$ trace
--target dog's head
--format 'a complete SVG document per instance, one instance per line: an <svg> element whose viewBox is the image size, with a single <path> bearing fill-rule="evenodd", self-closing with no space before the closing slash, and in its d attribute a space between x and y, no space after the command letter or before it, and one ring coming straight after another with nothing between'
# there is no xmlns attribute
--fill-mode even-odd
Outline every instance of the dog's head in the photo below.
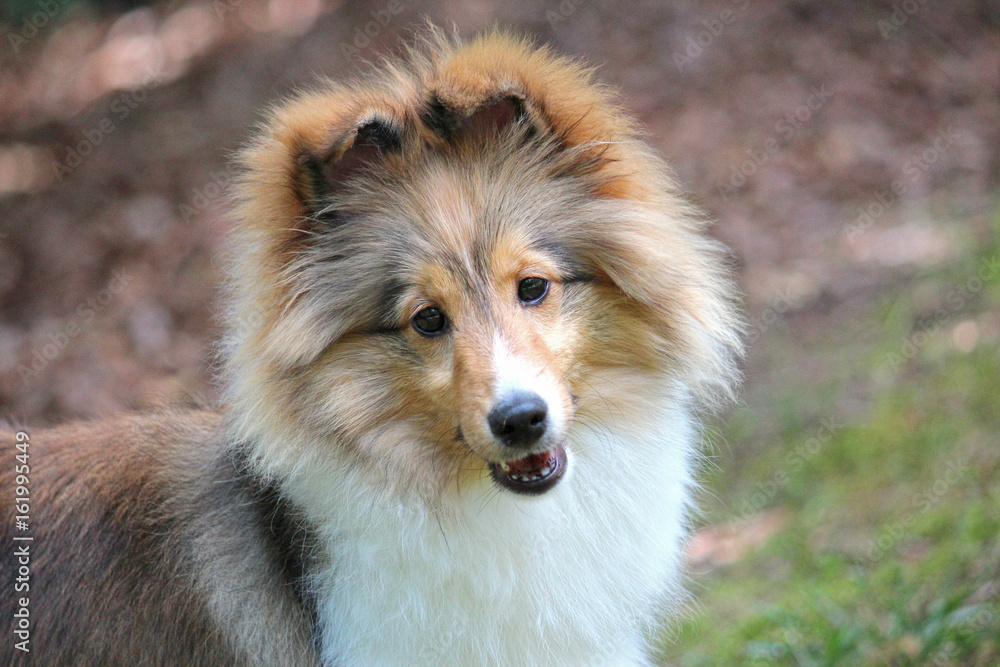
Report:
<svg viewBox="0 0 1000 667"><path fill-rule="evenodd" d="M332 465L346 456L385 487L437 494L490 479L512 491L535 495L554 487L566 471L574 423L588 418L605 422L644 410L646 398L664 384L676 385L678 400L706 398L728 390L739 345L731 288L717 246L702 235L703 221L679 198L662 165L636 138L633 126L582 66L495 33L460 47L436 36L374 80L308 93L276 110L264 134L246 153L231 279L232 306L227 367L235 422L265 468L286 470L303 465Z"/></svg>

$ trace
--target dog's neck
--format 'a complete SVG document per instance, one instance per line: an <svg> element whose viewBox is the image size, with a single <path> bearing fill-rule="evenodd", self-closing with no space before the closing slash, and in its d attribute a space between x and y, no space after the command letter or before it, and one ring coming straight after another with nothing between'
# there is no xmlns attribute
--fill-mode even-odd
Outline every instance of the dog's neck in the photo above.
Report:
<svg viewBox="0 0 1000 667"><path fill-rule="evenodd" d="M316 544L307 585L315 599L323 654L326 664L642 664L644 636L668 605L677 605L684 595L678 580L690 496L696 428L685 406L667 400L644 419L604 420L599 425L575 427L567 444L572 456L571 472L556 488L534 499L495 488L486 478L479 487L464 487L439 508L388 496L348 464L305 468L282 484L283 491L316 528Z"/></svg>

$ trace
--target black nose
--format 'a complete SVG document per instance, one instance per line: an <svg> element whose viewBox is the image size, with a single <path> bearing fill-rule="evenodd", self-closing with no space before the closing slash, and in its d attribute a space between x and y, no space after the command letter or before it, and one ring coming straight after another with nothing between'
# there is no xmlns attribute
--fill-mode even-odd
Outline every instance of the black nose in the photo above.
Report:
<svg viewBox="0 0 1000 667"><path fill-rule="evenodd" d="M496 438L509 447L529 447L539 440L546 430L547 422L547 405L541 397L531 392L520 392L505 399L492 410L488 417L490 429Z"/></svg>

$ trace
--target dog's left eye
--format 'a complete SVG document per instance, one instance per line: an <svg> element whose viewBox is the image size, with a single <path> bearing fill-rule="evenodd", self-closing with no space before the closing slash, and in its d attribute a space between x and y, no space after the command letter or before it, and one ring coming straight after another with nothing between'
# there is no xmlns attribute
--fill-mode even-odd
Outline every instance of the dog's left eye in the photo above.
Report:
<svg viewBox="0 0 1000 667"><path fill-rule="evenodd" d="M445 314L437 308L432 306L424 308L419 311L413 316L411 321L414 329L419 333L427 337L434 337L440 335L446 331L448 323Z"/></svg>
<svg viewBox="0 0 1000 667"><path fill-rule="evenodd" d="M550 282L542 278L534 277L530 277L521 280L518 286L518 296L522 303L529 304L535 304L541 302L547 293Z"/></svg>

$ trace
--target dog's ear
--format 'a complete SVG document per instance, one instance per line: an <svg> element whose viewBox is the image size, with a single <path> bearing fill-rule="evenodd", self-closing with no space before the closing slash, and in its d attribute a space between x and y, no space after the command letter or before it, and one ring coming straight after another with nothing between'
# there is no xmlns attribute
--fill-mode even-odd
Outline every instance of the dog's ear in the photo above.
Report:
<svg viewBox="0 0 1000 667"><path fill-rule="evenodd" d="M533 136L542 127L540 118L530 110L527 101L522 94L511 91L505 91L474 106L446 102L437 94L432 94L425 104L420 116L423 123L442 139L448 141L461 137L469 137L498 135L512 125L517 125L524 128L527 137Z"/></svg>
<svg viewBox="0 0 1000 667"><path fill-rule="evenodd" d="M353 178L379 164L389 156L401 152L403 143L403 130L395 121L381 117L372 117L358 123L344 133L327 148L317 151L305 151L300 155L298 189L307 217L329 217L336 214L336 210L331 208L331 203Z"/></svg>
<svg viewBox="0 0 1000 667"><path fill-rule="evenodd" d="M525 94L513 89L508 89L483 100L472 102L453 92L454 99L446 102L440 93L431 94L420 115L421 120L438 138L447 142L467 141L498 136L513 127L520 131L519 138L525 142L541 139L540 144L549 152L552 177L572 176L588 178L595 193L617 177L604 168L613 161L608 155L609 142L588 140L578 145L571 143L570 137L585 112L575 120L565 122L561 128L548 119L542 104L533 101Z"/></svg>

